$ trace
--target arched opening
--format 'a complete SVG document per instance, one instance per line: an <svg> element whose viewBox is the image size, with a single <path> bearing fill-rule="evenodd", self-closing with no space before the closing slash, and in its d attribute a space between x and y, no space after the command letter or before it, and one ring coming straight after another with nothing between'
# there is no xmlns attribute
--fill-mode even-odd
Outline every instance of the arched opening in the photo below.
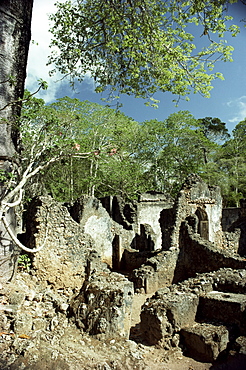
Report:
<svg viewBox="0 0 246 370"><path fill-rule="evenodd" d="M199 207L198 207L195 213L198 218L198 230L197 230L201 237L207 240L209 240L209 225L208 218L207 214L205 210Z"/></svg>

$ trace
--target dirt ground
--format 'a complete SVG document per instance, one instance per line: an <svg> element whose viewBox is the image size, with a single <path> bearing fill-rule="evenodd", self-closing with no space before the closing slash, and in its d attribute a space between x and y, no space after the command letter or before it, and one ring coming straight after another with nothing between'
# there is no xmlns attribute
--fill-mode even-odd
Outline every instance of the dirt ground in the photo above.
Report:
<svg viewBox="0 0 246 370"><path fill-rule="evenodd" d="M10 340L9 336L1 333L0 358L0 370L113 370L246 370L246 356L232 356L214 364L198 362L191 358L184 356L180 348L174 348L168 351L158 347L145 344L140 331L140 310L148 295L135 294L133 302L132 325L130 339L100 341L82 332L72 325L68 325L51 332L36 334L37 337L28 339L19 337L14 338L13 344L19 351L19 356L9 367L3 360L1 363L1 352L3 355L8 340Z"/></svg>
<svg viewBox="0 0 246 370"><path fill-rule="evenodd" d="M206 370L210 369L217 370L223 369L224 370L246 370L246 356L232 356L228 359L221 360L214 364L210 363L205 363L199 362L189 357L183 355L181 350L175 349L172 351L164 351L158 348L154 348L146 354L145 360L146 366L145 370L157 370L161 369L166 370ZM152 296L152 294L147 295L143 294L135 294L133 300L132 323L132 327L130 339L138 341L138 334L140 337L139 329L141 306L145 303L146 299Z"/></svg>

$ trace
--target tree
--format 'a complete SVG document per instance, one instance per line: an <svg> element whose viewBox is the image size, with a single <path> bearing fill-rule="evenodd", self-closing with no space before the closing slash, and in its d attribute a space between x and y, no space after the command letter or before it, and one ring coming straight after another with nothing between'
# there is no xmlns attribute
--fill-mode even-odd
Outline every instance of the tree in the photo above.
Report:
<svg viewBox="0 0 246 370"><path fill-rule="evenodd" d="M204 135L206 138L217 142L225 140L229 138L230 136L226 127L226 123L222 122L219 118L206 117L204 118L198 119L198 122Z"/></svg>
<svg viewBox="0 0 246 370"><path fill-rule="evenodd" d="M22 122L23 144L26 150L35 143L38 150L45 154L38 146L37 141L42 146L43 138L38 139L41 130L45 136L51 138L56 151L62 150L65 155L60 156L60 161L54 161L44 174L40 174L33 181L30 192L33 196L33 189L37 183L37 189L42 190L41 185L59 201L72 201L83 193L90 195L102 196L110 194L120 193L131 197L140 185L136 183L139 162L136 162L136 147L140 145L139 135L140 127L138 123L116 110L94 103L64 97L52 104L45 106L39 99L33 98L24 105L22 112ZM53 141L59 132L59 144ZM47 162L50 157L50 150L46 154Z"/></svg>
<svg viewBox="0 0 246 370"><path fill-rule="evenodd" d="M204 143L208 144L209 141L210 145L202 145L201 147L203 152L204 164L208 164L208 150L214 149L214 145L211 143L216 143L222 140L228 139L230 136L226 127L226 123L222 122L219 118L205 117L206 118L198 119L198 123L200 126L201 131L204 136L205 140Z"/></svg>
<svg viewBox="0 0 246 370"><path fill-rule="evenodd" d="M19 165L18 161L19 143L18 125L17 124L20 113L21 105L20 101L23 95L24 89L24 83L26 72L26 65L30 38L31 16L33 0L25 0L21 1L15 0L2 0L0 3L0 14L1 18L0 27L1 38L0 49L0 119L1 123L0 138L0 155L2 175L4 179L10 177L11 185L13 188L15 179L11 178L11 174ZM16 264L18 252L15 245L7 232L5 227L1 221L0 229L1 233L0 242L0 281L7 281L13 276ZM3 202L7 191L6 182L1 181L1 211L0 220L2 220L3 212L5 213L5 217L16 235L16 227L17 227L14 207L4 206ZM14 199L10 199L9 202L15 204Z"/></svg>
<svg viewBox="0 0 246 370"><path fill-rule="evenodd" d="M27 170L31 174L29 184L25 183L25 191L27 197L32 197L36 195L41 195L45 188L50 191L53 185L59 186L59 191L63 193L62 184L65 174L66 188L70 189L66 194L67 198L61 200L71 200L71 188L73 185L73 174L71 177L71 165L68 169L69 176L66 177L67 167L65 163L72 163L74 158L81 160L94 154L89 149L90 145L82 146L78 142L82 135L82 130L87 130L79 123L79 113L84 107L78 99L62 98L56 104L46 105L44 101L30 96L30 92L26 92L26 96L29 96L22 109L21 119L22 149L21 157L22 161L22 172ZM86 136L84 131L83 141L86 142ZM82 148L90 152L80 152Z"/></svg>
<svg viewBox="0 0 246 370"><path fill-rule="evenodd" d="M25 175L36 174L29 178L29 185L25 184L25 195L31 197L48 191L58 201L72 201L82 194L94 195L98 197L119 194L126 199L134 199L140 193L147 190L165 191L175 196L187 175L192 172L199 173L202 178L210 184L220 185L226 204L241 197L243 186L243 162L245 158L245 121L238 124L233 132L234 138L228 141L222 146L216 142L219 138L228 136L225 126L218 118L208 118L196 120L189 111L180 111L171 115L164 121L152 120L138 123L116 110L94 103L64 97L49 105L45 105L44 101L31 96L27 92L21 115L22 153L22 172L29 168Z"/></svg>
<svg viewBox="0 0 246 370"><path fill-rule="evenodd" d="M69 75L72 84L76 78L81 82L88 73L93 77L96 83L96 91L100 92L109 89L111 93L122 93L131 94L154 101L153 94L157 91L168 91L180 97L188 95L192 90L208 97L212 81L216 78L223 78L220 73L212 73L215 62L219 60L227 61L231 59L232 47L228 46L223 39L225 32L229 31L234 37L239 29L236 25L227 26L227 21L233 19L225 13L227 1L223 0L217 1L188 0L184 1L130 0L96 0L76 1L68 0L57 4L57 12L50 17L53 23L51 30L53 37L51 45L53 49L50 59L50 63L54 63L56 69L64 75ZM204 46L200 51L196 50L196 36L199 34L204 37Z"/></svg>
<svg viewBox="0 0 246 370"><path fill-rule="evenodd" d="M180 111L172 114L165 120L161 122L154 120L144 122L143 126L148 133L146 137L145 153L140 154L141 156L145 155L148 160L149 166L146 174L149 180L152 179L152 189L162 191L168 192L175 196L182 183L187 175L192 172L199 172L203 166L201 144L205 141L199 129L197 121L189 111Z"/></svg>
<svg viewBox="0 0 246 370"><path fill-rule="evenodd" d="M220 155L218 159L218 162L221 174L227 174L220 177L225 180L218 183L222 188L222 193L226 201L225 206L239 206L239 200L246 196L245 188L246 184L245 177L246 179L246 119L237 124L235 128L232 132L232 138L224 143L221 149Z"/></svg>

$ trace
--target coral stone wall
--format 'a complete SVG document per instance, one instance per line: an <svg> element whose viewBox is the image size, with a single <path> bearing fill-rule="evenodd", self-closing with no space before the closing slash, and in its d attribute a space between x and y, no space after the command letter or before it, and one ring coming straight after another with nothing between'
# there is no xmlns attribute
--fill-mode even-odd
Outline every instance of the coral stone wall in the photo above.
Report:
<svg viewBox="0 0 246 370"><path fill-rule="evenodd" d="M160 224L160 215L163 209L169 209L173 207L173 199L161 193L145 193L140 196L139 202L137 208L137 228L139 236L141 232L140 226L146 224L150 225L153 231L155 239L154 242L153 250L162 249L162 236Z"/></svg>
<svg viewBox="0 0 246 370"><path fill-rule="evenodd" d="M179 247L179 233L181 222L192 216L194 219L194 231L198 232L202 237L221 246L222 240L221 218L222 210L222 200L219 187L210 187L197 175L191 174L186 180L176 200L170 219L166 219L166 214L164 211L161 216L161 226L163 234L163 246L170 247ZM165 242L166 239L169 242Z"/></svg>
<svg viewBox="0 0 246 370"><path fill-rule="evenodd" d="M33 268L36 274L37 280L44 285L51 285L59 289L68 288L79 290L83 284L85 272L85 267L87 256L93 248L93 243L89 235L83 233L80 225L72 219L66 207L55 201L50 197L41 197L32 202L29 207L26 223L26 238L28 242L28 247L36 248L45 243L43 248L32 256L33 260Z"/></svg>

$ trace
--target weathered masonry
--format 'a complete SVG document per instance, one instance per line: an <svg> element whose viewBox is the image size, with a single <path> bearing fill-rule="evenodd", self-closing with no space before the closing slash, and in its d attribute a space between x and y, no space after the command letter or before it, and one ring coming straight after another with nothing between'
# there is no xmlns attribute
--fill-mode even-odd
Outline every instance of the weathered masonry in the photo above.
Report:
<svg viewBox="0 0 246 370"><path fill-rule="evenodd" d="M41 197L33 200L26 215L26 230L21 239L31 248L40 246L46 239L46 246L32 257L32 274L36 284L44 289L51 289L56 296L66 291L66 296L62 296L61 305L78 327L90 334L102 339L115 338L129 338L131 330L131 312L134 293L153 293L153 297L144 304L141 315L141 329L149 345L156 344L166 349L183 345L187 352L203 360L213 361L235 344L242 351L244 339L246 335L245 290L246 277L245 240L245 202L241 201L241 208L233 210L222 210L222 201L219 188L208 186L195 174L188 177L175 200L166 195L152 192L143 194L137 203L126 204L116 197L109 197L99 200L93 197L83 196L72 204L66 205L55 202L51 197ZM233 320L233 312L238 312Z"/></svg>

